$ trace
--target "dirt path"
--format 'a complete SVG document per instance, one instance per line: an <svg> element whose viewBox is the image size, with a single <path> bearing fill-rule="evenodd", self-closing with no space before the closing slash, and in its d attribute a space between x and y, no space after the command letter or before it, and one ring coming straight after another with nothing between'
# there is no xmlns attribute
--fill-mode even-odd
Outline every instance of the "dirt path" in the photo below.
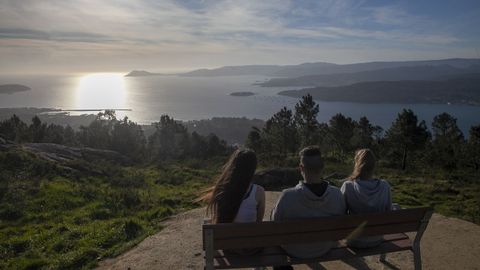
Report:
<svg viewBox="0 0 480 270"><path fill-rule="evenodd" d="M120 269L124 270L151 269L166 269L170 270L185 269L203 269L203 258L201 242L201 225L205 209L196 209L175 216L164 224L166 228L160 232L148 238L132 249L116 258L110 259L100 262L98 269ZM480 226L454 218L447 218L440 215L434 214L422 240L422 257L424 269L480 269ZM385 265L378 262L378 256L366 257L362 260L358 260L345 262L341 261L322 263L320 269L412 269L413 258L410 252L400 252L387 255L387 260L391 265ZM267 192L267 213L269 213L279 194L275 192ZM306 266L298 266L294 269L312 269Z"/></svg>

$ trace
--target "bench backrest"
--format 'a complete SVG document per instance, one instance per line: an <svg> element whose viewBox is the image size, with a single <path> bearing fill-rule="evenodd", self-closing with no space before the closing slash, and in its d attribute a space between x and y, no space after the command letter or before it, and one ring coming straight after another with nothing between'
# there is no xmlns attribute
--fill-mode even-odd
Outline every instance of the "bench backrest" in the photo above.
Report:
<svg viewBox="0 0 480 270"><path fill-rule="evenodd" d="M433 212L432 208L426 207L392 211L383 213L337 216L320 218L278 222L272 221L257 223L239 223L217 224L203 224L204 251L207 245L214 250L265 247L277 246L288 244L304 244L325 241L334 241L346 239L352 237L368 236L420 231L423 232Z"/></svg>

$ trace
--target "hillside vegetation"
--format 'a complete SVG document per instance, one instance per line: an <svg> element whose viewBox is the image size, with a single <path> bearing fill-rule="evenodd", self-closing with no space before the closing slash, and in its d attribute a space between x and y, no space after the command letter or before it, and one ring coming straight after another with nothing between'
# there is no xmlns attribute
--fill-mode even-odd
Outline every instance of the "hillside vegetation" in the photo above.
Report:
<svg viewBox="0 0 480 270"><path fill-rule="evenodd" d="M76 130L71 127L44 123L36 116L27 124L14 115L8 119L0 122L0 215L0 269L73 269L92 268L99 259L117 255L151 234L161 230L161 221L178 212L200 206L193 201L201 190L212 184L222 165L234 148L214 134L202 135L194 131L190 132L183 124L165 115L152 125L147 137L142 127L126 118L117 120L114 111L106 111L97 115L91 123ZM320 146L326 163L324 177L337 186L351 173L353 153L356 149L367 147L373 150L378 160L377 177L386 179L392 184L394 200L405 207L430 205L439 213L480 223L480 125L472 126L467 139L457 127L455 118L445 113L439 114L432 120L430 133L425 122L419 122L413 111L404 109L386 131L374 125L365 117L355 120L337 113L327 124L317 122L318 106L311 95L306 95L296 104L294 112L284 107L261 126L253 127L248 134L245 144L256 151L260 163L255 181L270 190L279 190L296 184L300 178L297 170L298 152L303 146L315 144ZM215 128L221 129L220 122L227 126L232 123L227 119L217 119ZM237 119L243 126L252 122Z"/></svg>
<svg viewBox="0 0 480 270"><path fill-rule="evenodd" d="M158 166L121 166L107 160L92 162L80 159L61 163L44 160L31 153L18 149L13 149L0 152L0 210L0 252L1 256L0 269L71 269L90 268L95 265L98 259L119 254L149 235L161 229L160 222L171 215L196 206L192 201L197 195L198 191L206 186L217 171L217 167L206 164L187 163Z"/></svg>

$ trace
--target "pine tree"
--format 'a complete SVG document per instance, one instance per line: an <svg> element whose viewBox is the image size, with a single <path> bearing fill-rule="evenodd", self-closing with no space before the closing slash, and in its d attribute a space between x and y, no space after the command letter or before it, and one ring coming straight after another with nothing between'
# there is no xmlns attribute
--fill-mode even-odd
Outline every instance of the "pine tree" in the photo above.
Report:
<svg viewBox="0 0 480 270"><path fill-rule="evenodd" d="M263 130L264 138L264 144L263 146L266 151L269 152L270 156L278 161L285 159L289 153L295 152L297 149L297 135L293 118L292 111L284 107L267 121Z"/></svg>
<svg viewBox="0 0 480 270"><path fill-rule="evenodd" d="M308 93L305 97L304 95L301 100L295 105L295 114L294 118L296 127L297 127L300 143L302 147L318 143L316 136L319 126L317 118L319 111L319 105L315 103L312 96Z"/></svg>
<svg viewBox="0 0 480 270"><path fill-rule="evenodd" d="M184 157L190 152L190 141L188 131L183 125L167 115L162 115L159 122L154 123L155 131L149 138L149 149L151 157L159 160L174 159Z"/></svg>
<svg viewBox="0 0 480 270"><path fill-rule="evenodd" d="M373 126L370 122L367 117L363 116L356 123L353 131L353 135L351 141L352 147L355 149L365 148L369 148L375 151L377 147L382 134L383 130L380 126Z"/></svg>
<svg viewBox="0 0 480 270"><path fill-rule="evenodd" d="M437 165L445 169L450 170L456 169L461 158L462 152L462 147L464 143L464 137L461 131L457 126L456 119L447 113L442 113L442 114L435 116L432 124L433 138L430 158L432 163Z"/></svg>
<svg viewBox="0 0 480 270"><path fill-rule="evenodd" d="M46 124L42 123L39 117L37 116L36 116L32 118L32 122L28 129L29 129L30 137L30 141L36 143L42 142L44 138L46 130Z"/></svg>
<svg viewBox="0 0 480 270"><path fill-rule="evenodd" d="M253 150L258 153L261 153L262 151L262 132L259 128L255 127L252 127L251 131L248 134L245 144L245 146Z"/></svg>
<svg viewBox="0 0 480 270"><path fill-rule="evenodd" d="M385 139L387 143L386 147L388 151L387 155L390 157L390 161L396 163L399 159L401 162L401 169L405 170L407 166L407 161L410 154L423 150L431 135L430 134L426 126L425 121L418 122L417 117L411 109L404 109L397 117L390 128L386 132Z"/></svg>
<svg viewBox="0 0 480 270"><path fill-rule="evenodd" d="M115 123L112 130L111 135L111 149L119 152L132 158L141 160L144 156L145 149L146 143L146 139L142 130L141 126L129 120L128 117L124 117L124 119Z"/></svg>
<svg viewBox="0 0 480 270"><path fill-rule="evenodd" d="M0 122L0 136L4 138L5 139L21 143L21 142L25 142L29 141L29 134L27 125L16 115L14 114L10 119Z"/></svg>
<svg viewBox="0 0 480 270"><path fill-rule="evenodd" d="M347 152L352 151L352 146L351 141L354 134L354 129L356 125L355 121L353 121L350 117L346 117L342 114L338 113L329 120L329 140L334 146L336 151L340 156L340 158L344 158Z"/></svg>
<svg viewBox="0 0 480 270"><path fill-rule="evenodd" d="M469 162L475 170L476 171L480 170L480 125L475 125L477 126L472 126L469 131L468 147L466 148L468 149L467 154L467 158Z"/></svg>

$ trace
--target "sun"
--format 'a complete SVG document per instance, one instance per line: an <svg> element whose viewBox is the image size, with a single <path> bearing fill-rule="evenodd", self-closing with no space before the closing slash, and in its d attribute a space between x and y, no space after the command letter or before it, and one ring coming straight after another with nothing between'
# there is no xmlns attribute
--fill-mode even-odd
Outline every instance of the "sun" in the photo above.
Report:
<svg viewBox="0 0 480 270"><path fill-rule="evenodd" d="M119 73L94 73L83 76L79 79L76 91L76 105L77 109L90 109L94 110L117 109L125 108L127 97L127 92L123 75Z"/></svg>

